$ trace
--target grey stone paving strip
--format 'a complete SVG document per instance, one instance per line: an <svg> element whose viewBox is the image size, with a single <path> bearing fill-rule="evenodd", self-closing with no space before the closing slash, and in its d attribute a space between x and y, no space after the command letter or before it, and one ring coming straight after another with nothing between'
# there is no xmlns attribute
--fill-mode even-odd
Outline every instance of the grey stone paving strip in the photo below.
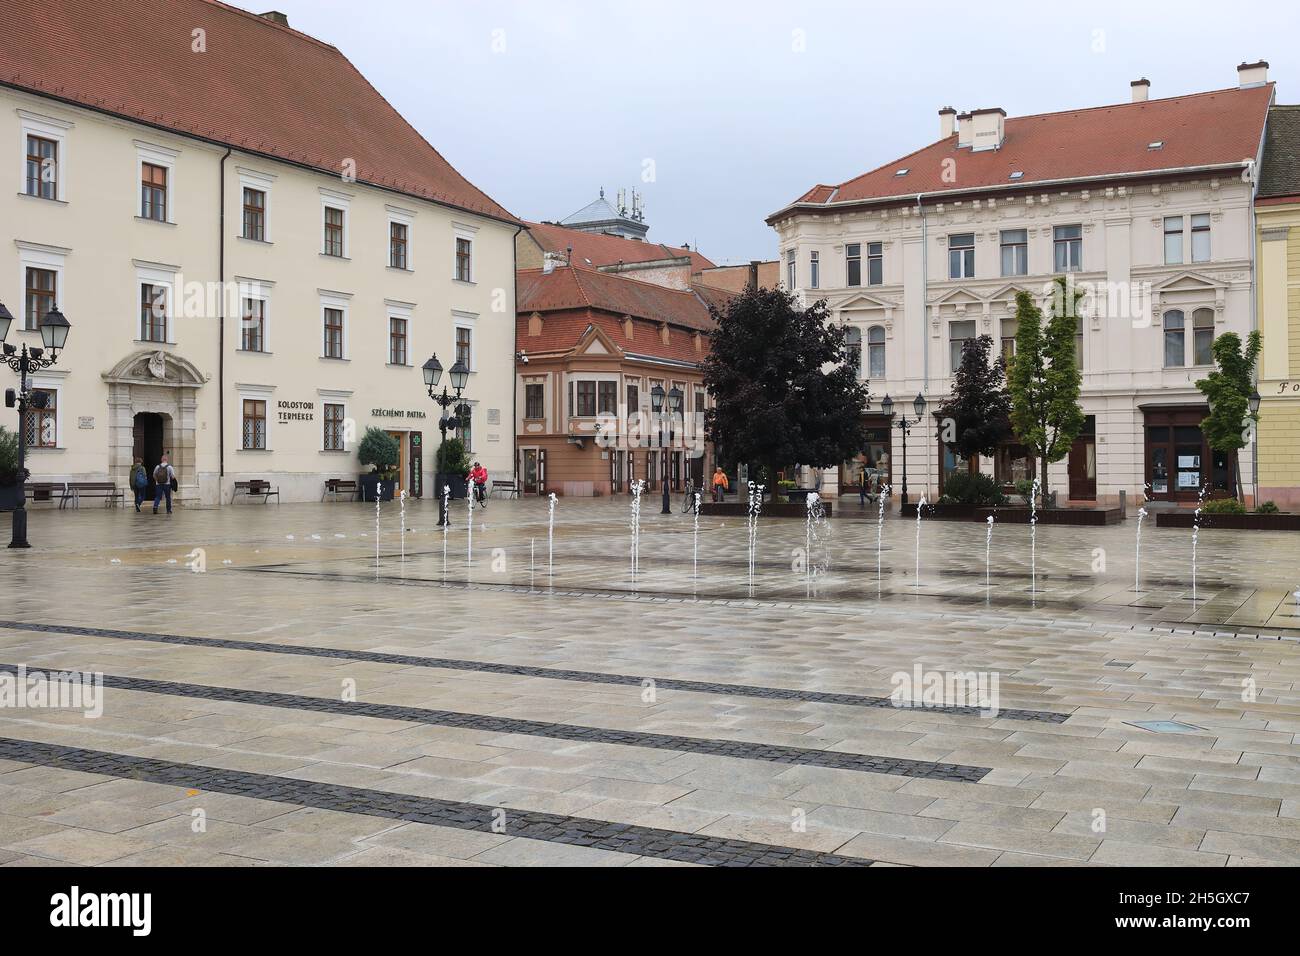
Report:
<svg viewBox="0 0 1300 956"><path fill-rule="evenodd" d="M370 717L504 734L518 734L586 743L602 743L780 763L959 782L977 782L990 772L992 768L854 753L769 745L744 741L680 736L428 709L399 705L346 701L289 694L102 674L104 686L132 691L189 698L216 700L323 713ZM0 673L17 673L17 665L0 663ZM45 667L42 671L58 672L66 669Z"/></svg>
<svg viewBox="0 0 1300 956"><path fill-rule="evenodd" d="M848 705L852 706L893 709L894 701L882 697L697 681L644 675L638 676L455 659L438 658L313 646L199 637L54 624L39 624L0 620L0 628L191 646L199 646L433 668L639 687L645 679L653 679L656 688L708 694ZM1068 713L1007 709L998 711L997 718L1062 723L1068 719ZM980 707L946 706L925 707L926 711L976 717L982 716Z"/></svg>
<svg viewBox="0 0 1300 956"><path fill-rule="evenodd" d="M0 738L0 759L315 808L395 820L491 833L496 807L263 774L223 769L8 738ZM508 810L504 835L710 866L871 866L872 860L747 841L697 835L692 833L539 812Z"/></svg>

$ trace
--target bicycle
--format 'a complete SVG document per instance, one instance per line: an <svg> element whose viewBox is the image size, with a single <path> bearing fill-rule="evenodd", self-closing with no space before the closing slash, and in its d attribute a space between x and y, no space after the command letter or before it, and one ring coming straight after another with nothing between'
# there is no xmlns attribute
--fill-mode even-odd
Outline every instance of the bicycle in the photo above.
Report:
<svg viewBox="0 0 1300 956"><path fill-rule="evenodd" d="M486 503L490 493L487 487L486 483L471 482L473 489L474 500L477 508L486 508Z"/></svg>
<svg viewBox="0 0 1300 956"><path fill-rule="evenodd" d="M693 512L695 508L695 488L692 480L688 479L685 484L685 492L680 513L684 514Z"/></svg>

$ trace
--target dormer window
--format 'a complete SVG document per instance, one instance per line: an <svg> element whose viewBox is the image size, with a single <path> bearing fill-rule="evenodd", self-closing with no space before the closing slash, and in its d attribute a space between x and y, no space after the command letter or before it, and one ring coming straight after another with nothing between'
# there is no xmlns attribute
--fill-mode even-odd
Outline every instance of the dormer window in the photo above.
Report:
<svg viewBox="0 0 1300 956"><path fill-rule="evenodd" d="M898 170L893 174L897 177L905 176L910 172L910 168L902 168Z"/></svg>
<svg viewBox="0 0 1300 956"><path fill-rule="evenodd" d="M1013 181L1021 179L1024 175L1023 171L1014 171L1009 174L1009 179Z"/></svg>
<svg viewBox="0 0 1300 956"><path fill-rule="evenodd" d="M1164 145L1164 141L1160 140L1161 141L1153 141L1148 144L1148 150L1158 150L1162 149Z"/></svg>

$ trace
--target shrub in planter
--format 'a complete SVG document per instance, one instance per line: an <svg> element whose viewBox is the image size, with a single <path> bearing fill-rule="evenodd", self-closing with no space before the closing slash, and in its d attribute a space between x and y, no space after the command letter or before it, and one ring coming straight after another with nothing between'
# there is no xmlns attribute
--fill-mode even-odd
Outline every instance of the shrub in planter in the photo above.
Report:
<svg viewBox="0 0 1300 956"><path fill-rule="evenodd" d="M987 506L1003 505L1007 503L1007 499L994 479L982 473L955 472L945 477L944 494L940 503L954 503Z"/></svg>
<svg viewBox="0 0 1300 956"><path fill-rule="evenodd" d="M400 450L397 440L383 430L372 426L367 429L358 447L358 459L362 466L372 466L371 472L360 475L359 485L362 501L374 501L378 493L381 500L391 500L393 488L397 478L397 464L400 460Z"/></svg>
<svg viewBox="0 0 1300 956"><path fill-rule="evenodd" d="M20 472L18 466L18 435L0 426L0 510L14 510L22 500L23 492L22 482L26 477L26 472Z"/></svg>
<svg viewBox="0 0 1300 956"><path fill-rule="evenodd" d="M462 439L452 437L441 443L436 458L436 495L441 496L443 483L450 487L450 495L452 499L461 499L467 495L467 476L472 464Z"/></svg>
<svg viewBox="0 0 1300 956"><path fill-rule="evenodd" d="M1276 504L1271 499L1260 504L1256 509L1256 513L1261 514L1276 514L1280 512L1280 510Z"/></svg>
<svg viewBox="0 0 1300 956"><path fill-rule="evenodd" d="M1205 502L1201 507L1202 514L1222 514L1239 515L1247 513L1245 508L1237 498L1221 498Z"/></svg>
<svg viewBox="0 0 1300 956"><path fill-rule="evenodd" d="M1016 492L1022 499L1026 506L1032 506L1033 488L1034 484L1033 479L1022 479L1014 482L1014 488Z"/></svg>

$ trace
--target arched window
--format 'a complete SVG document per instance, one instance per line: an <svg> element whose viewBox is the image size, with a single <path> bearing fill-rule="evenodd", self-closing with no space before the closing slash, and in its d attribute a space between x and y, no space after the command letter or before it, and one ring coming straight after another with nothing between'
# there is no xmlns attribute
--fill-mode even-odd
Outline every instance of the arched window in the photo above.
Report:
<svg viewBox="0 0 1300 956"><path fill-rule="evenodd" d="M1200 366L1215 364L1211 347L1214 339L1214 324L1215 320L1214 311L1208 308L1201 308L1194 311L1193 316L1193 349L1194 353L1193 364Z"/></svg>
<svg viewBox="0 0 1300 956"><path fill-rule="evenodd" d="M856 374L860 375L862 366L862 356L861 333L860 329L854 326L848 326L846 330L845 343L849 364L854 370Z"/></svg>
<svg viewBox="0 0 1300 956"><path fill-rule="evenodd" d="M1182 310L1170 310L1163 315L1164 349L1164 367L1169 368L1185 367L1185 317Z"/></svg>
<svg viewBox="0 0 1300 956"><path fill-rule="evenodd" d="M886 374L885 347L885 330L883 326L873 326L868 329L867 337L868 345L868 377L873 380L883 379Z"/></svg>

